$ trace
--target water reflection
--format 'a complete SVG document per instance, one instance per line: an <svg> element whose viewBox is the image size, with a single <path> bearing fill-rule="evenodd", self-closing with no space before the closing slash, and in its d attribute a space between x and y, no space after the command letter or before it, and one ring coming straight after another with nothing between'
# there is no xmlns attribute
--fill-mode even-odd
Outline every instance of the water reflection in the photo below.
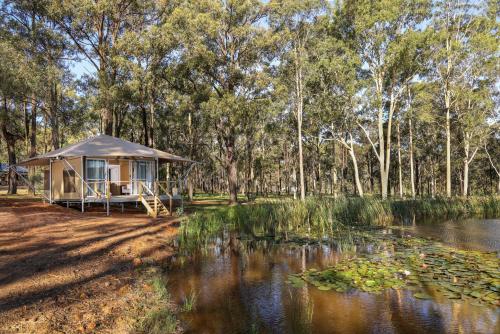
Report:
<svg viewBox="0 0 500 334"><path fill-rule="evenodd" d="M438 222L430 220L426 221L420 221L416 224L414 219L405 219L401 224L409 229L407 230L420 236L433 237L458 248L469 250L496 251L500 251L500 219L474 219L450 220L442 222Z"/></svg>
<svg viewBox="0 0 500 334"><path fill-rule="evenodd" d="M268 238L252 239L231 231L222 231L214 236L207 236L202 243L205 247L189 248L173 261L169 276L170 291L179 303L194 290L198 295L196 311L182 315L189 333L412 333L500 333L500 314L498 309L474 305L464 302L454 302L439 296L434 300L416 300L410 290L388 290L379 295L375 295L356 291L341 293L330 291L321 291L313 287L292 288L286 281L289 273L296 273L311 268L323 269L356 252L371 252L383 246L367 244L359 246L333 240L310 244L294 244Z"/></svg>

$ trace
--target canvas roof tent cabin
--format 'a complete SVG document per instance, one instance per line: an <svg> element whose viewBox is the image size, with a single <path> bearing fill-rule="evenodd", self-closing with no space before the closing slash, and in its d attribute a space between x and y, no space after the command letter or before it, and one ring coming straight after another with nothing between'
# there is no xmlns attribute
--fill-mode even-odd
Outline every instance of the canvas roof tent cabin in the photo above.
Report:
<svg viewBox="0 0 500 334"><path fill-rule="evenodd" d="M108 215L110 203L141 202L145 207L150 215L155 216L162 213L171 213L173 199L180 199L181 179L176 182L159 180L159 170L162 164L176 162L189 164L188 173L195 162L185 158L107 135L99 135L68 146L23 161L18 164L25 167L34 166L45 166L44 175L44 188L45 196L50 202L81 203L82 213L86 203L99 202L106 203Z"/></svg>

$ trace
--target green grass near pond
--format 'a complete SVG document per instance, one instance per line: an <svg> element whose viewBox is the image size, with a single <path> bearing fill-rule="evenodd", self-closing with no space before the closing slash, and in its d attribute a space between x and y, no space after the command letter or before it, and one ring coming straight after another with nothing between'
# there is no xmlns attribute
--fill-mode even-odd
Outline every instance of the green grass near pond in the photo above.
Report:
<svg viewBox="0 0 500 334"><path fill-rule="evenodd" d="M396 219L413 217L442 219L472 216L493 217L500 217L500 197L480 197L444 199L390 200L382 200L374 198L310 198L303 202L295 200L270 200L252 204L227 207L211 207L194 213L189 219L190 228L200 228L206 232L212 231L223 225L237 227L248 232L274 233L273 232L314 230L324 232L333 231L342 226L385 226L390 224Z"/></svg>

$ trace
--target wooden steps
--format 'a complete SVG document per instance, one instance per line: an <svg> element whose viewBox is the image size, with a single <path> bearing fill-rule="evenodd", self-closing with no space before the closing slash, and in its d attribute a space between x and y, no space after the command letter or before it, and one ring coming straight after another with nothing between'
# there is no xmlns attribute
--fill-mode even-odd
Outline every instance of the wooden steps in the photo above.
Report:
<svg viewBox="0 0 500 334"><path fill-rule="evenodd" d="M141 202L146 209L149 215L154 218L158 217L160 215L171 215L170 211L167 208L157 196L140 196L140 198Z"/></svg>

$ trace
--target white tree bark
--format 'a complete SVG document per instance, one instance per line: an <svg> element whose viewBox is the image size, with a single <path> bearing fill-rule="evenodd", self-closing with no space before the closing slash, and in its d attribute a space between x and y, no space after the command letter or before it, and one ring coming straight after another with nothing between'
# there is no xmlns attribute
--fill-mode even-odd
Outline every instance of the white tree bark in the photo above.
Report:
<svg viewBox="0 0 500 334"><path fill-rule="evenodd" d="M305 199L305 190L304 180L303 159L302 136L303 103L302 87L303 86L302 61L300 55L299 47L295 46L295 80L296 106L297 128L298 141L299 167L300 189L300 198L303 202Z"/></svg>
<svg viewBox="0 0 500 334"><path fill-rule="evenodd" d="M412 198L415 199L416 195L415 187L414 172L414 168L413 147L413 138L412 121L410 116L409 121L409 150L410 170L410 180L411 186Z"/></svg>
<svg viewBox="0 0 500 334"><path fill-rule="evenodd" d="M500 172L499 168L496 167L491 157L487 148L487 146L485 143L484 149L486 153L490 163L492 167L495 171L497 175L498 179L497 188L497 194L500 194Z"/></svg>

